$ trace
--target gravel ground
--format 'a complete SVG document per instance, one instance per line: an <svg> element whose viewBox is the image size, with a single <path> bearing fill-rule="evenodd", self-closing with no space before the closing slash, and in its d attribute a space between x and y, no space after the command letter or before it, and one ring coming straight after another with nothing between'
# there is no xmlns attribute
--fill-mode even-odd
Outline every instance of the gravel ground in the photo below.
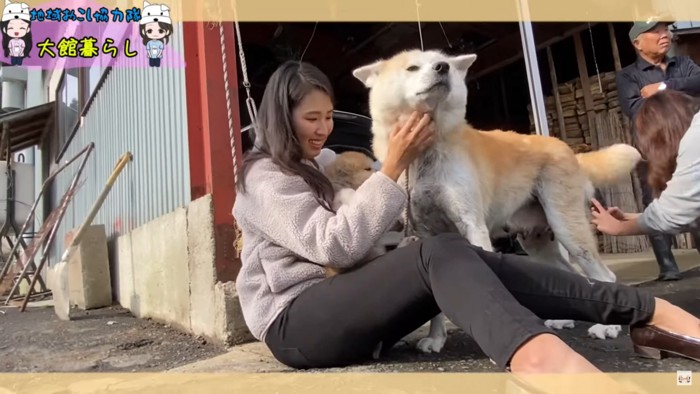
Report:
<svg viewBox="0 0 700 394"><path fill-rule="evenodd" d="M57 318L52 307L34 308L21 312L16 308L0 308L0 372L151 372L162 371L224 353L225 349L167 326L148 320L135 318L129 311L117 306L89 311L74 310L70 314L76 318L71 321L62 321Z"/></svg>
<svg viewBox="0 0 700 394"><path fill-rule="evenodd" d="M50 308L33 308L21 314L16 308L0 308L0 372L81 372L90 371L113 372L152 372L192 366L192 370L214 370L219 371L248 370L258 372L288 370L277 363L259 343L245 345L229 350L155 322L136 318L119 306L91 311L74 311L75 321L61 322ZM413 334L379 361L346 368L302 371L308 373L337 372L500 372L484 355L472 339L459 329L453 329L441 354L423 354L415 349L415 343L422 335ZM559 332L566 342L605 372L674 372L678 370L700 370L700 364L681 358L658 360L645 359L634 355L626 327L617 339L600 340L589 338L586 333L589 323L578 323L575 328ZM700 268L685 272L683 280L676 282L651 282L640 285L659 297L667 299L700 317Z"/></svg>

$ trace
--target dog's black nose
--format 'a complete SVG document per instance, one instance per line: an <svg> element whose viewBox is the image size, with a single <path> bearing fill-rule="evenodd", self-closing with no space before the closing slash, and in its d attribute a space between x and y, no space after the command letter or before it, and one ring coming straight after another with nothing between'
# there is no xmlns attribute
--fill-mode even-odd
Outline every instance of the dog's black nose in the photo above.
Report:
<svg viewBox="0 0 700 394"><path fill-rule="evenodd" d="M154 18L154 22L158 22L158 18Z"/></svg>
<svg viewBox="0 0 700 394"><path fill-rule="evenodd" d="M439 74L444 74L448 72L449 70L449 64L445 62L437 62L433 67L434 70Z"/></svg>
<svg viewBox="0 0 700 394"><path fill-rule="evenodd" d="M17 15L14 16L15 19L19 19L19 16Z"/></svg>

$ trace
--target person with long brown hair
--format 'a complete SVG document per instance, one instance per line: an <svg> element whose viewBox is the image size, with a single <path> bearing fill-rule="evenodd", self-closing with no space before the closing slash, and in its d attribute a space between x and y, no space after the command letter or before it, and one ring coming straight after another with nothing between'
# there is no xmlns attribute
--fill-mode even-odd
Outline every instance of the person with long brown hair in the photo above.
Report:
<svg viewBox="0 0 700 394"><path fill-rule="evenodd" d="M666 90L655 94L646 99L635 119L639 148L648 163L648 181L655 199L642 213L624 213L616 207L605 209L597 200L593 200L593 222L601 232L611 235L633 235L659 233L672 234L690 231L695 235L700 227L700 100L678 91ZM695 238L696 247L700 252L700 239Z"/></svg>
<svg viewBox="0 0 700 394"><path fill-rule="evenodd" d="M356 191L349 203L333 210L333 188L318 160L333 129L334 94L329 78L314 65L288 60L271 75L262 98L255 129L255 146L246 154L232 214L242 233L241 268L235 282L244 320L252 335L265 343L278 362L297 369L340 367L367 362L385 355L396 343L441 312L476 341L483 353L501 368L514 374L596 372L600 370L561 339L553 329L545 326L544 319L568 319L630 326L630 338L637 354L648 357L674 354L700 362L700 318L640 288L595 280L520 256L486 251L469 243L460 234L444 234L419 240L367 261L367 253L400 217L407 203L407 193L397 179L434 142L435 129L429 115L415 113L407 123L399 122L392 133L387 154L380 167ZM325 268L349 268L349 272L328 277Z"/></svg>
<svg viewBox="0 0 700 394"><path fill-rule="evenodd" d="M673 34L671 22L652 17L647 20L634 23L629 32L629 38L637 55L635 61L618 72L616 78L620 109L629 119L632 125L630 132L632 136L632 142L637 144L637 134L634 127L635 116L646 99L665 90L679 91L700 98L700 67L689 56L673 55ZM659 267L659 280L680 280L680 272L672 251L672 235L656 233L648 236ZM644 209L654 200L650 185L645 181L648 177L646 164L642 163L636 171L641 180L641 198Z"/></svg>

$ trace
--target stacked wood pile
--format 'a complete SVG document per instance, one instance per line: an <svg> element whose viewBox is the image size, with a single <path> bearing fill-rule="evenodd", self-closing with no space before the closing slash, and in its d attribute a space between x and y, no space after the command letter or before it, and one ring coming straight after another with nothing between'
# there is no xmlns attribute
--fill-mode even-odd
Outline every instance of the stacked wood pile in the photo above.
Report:
<svg viewBox="0 0 700 394"><path fill-rule="evenodd" d="M561 106L562 116L564 121L563 134L559 122L559 115L557 108L555 95L546 97L546 111L548 124L551 135L564 140L572 146L581 144L594 145L591 137L591 133L585 106L584 95L580 78L577 78L557 85L557 92ZM595 113L611 111L619 115L621 122L626 122L619 109L614 71L600 74L600 78L596 75L591 76L589 80ZM530 118L530 133L535 133L534 117L531 104L527 106Z"/></svg>
<svg viewBox="0 0 700 394"><path fill-rule="evenodd" d="M569 144L576 153L584 152L622 142L631 143L628 120L619 107L615 77L615 71L589 76L590 89L593 105L590 118L594 122L591 128L586 110L582 85L580 78L558 84L556 92L546 98L546 114L550 135L563 140ZM641 212L642 208L640 181L635 172L630 178L613 187L600 188L599 192L604 200L603 204L607 206L616 206L626 212ZM647 236L609 236L600 234L598 238L600 253L634 253L650 250L651 246ZM694 247L689 234L681 234L675 238L676 247L684 249ZM528 108L530 115L530 133L535 134L534 117L531 104ZM563 132L561 127L556 96L558 96L561 110L561 117L564 121Z"/></svg>

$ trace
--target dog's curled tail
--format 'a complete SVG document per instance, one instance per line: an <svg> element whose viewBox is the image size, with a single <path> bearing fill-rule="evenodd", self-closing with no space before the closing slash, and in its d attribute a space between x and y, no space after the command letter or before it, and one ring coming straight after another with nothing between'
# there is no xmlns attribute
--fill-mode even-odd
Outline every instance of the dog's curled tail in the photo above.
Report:
<svg viewBox="0 0 700 394"><path fill-rule="evenodd" d="M611 186L619 182L628 177L642 158L638 150L632 146L627 144L618 143L600 149L596 151L575 154L579 164L595 187Z"/></svg>

